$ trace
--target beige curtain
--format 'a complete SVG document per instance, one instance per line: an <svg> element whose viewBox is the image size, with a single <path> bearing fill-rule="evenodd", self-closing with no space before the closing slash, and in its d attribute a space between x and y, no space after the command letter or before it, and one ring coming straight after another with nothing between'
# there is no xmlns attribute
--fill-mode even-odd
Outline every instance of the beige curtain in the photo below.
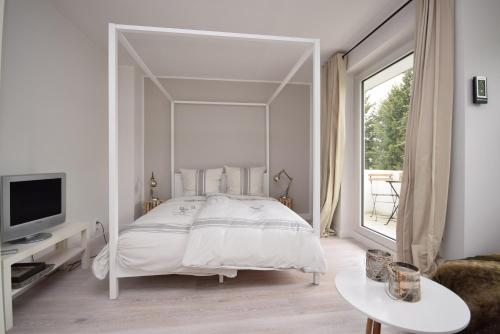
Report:
<svg viewBox="0 0 500 334"><path fill-rule="evenodd" d="M321 81L321 154L321 234L323 237L336 233L332 227L332 222L335 210L337 206L339 198L345 147L345 88L346 64L341 54L335 54L322 66Z"/></svg>
<svg viewBox="0 0 500 334"><path fill-rule="evenodd" d="M397 222L397 250L399 260L415 264L426 275L434 271L444 230L448 195L452 125L454 73L454 0L417 0L416 35L414 61L414 82L410 113L408 120L404 166L399 212Z"/></svg>

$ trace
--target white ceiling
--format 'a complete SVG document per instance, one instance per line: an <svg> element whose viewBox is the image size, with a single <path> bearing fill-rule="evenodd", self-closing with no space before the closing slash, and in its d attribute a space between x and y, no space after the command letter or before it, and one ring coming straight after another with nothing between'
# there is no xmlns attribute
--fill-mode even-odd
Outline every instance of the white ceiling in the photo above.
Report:
<svg viewBox="0 0 500 334"><path fill-rule="evenodd" d="M73 22L91 39L107 50L107 26L109 22L125 24L263 34L313 38L320 38L322 60L337 51L349 49L402 4L404 0L245 0L55 0L50 0L67 17ZM167 37L127 34L128 39L156 76L213 77L231 79L270 80L282 80L304 51L303 45L283 44L235 40ZM294 81L310 81L312 62L308 61L295 77Z"/></svg>
<svg viewBox="0 0 500 334"><path fill-rule="evenodd" d="M125 33L127 39L156 76L182 76L208 78L241 79L252 80L282 80L299 59L312 45L266 41L249 40L170 35L155 35L139 33ZM308 79L313 70L304 65L301 77L302 81Z"/></svg>

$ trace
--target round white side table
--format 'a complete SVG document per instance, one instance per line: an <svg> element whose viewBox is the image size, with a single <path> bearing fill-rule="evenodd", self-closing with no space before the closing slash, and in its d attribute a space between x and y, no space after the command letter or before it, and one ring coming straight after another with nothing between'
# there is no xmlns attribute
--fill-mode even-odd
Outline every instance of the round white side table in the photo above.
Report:
<svg viewBox="0 0 500 334"><path fill-rule="evenodd" d="M392 326L401 330L416 333L457 333L466 327L470 320L470 310L463 300L449 289L425 277L421 277L421 301L412 303L392 299L385 291L385 283L374 281L366 277L364 270L357 269L343 272L336 275L335 281L337 290L342 297L350 304L368 317L366 328L366 334L379 334L381 323Z"/></svg>

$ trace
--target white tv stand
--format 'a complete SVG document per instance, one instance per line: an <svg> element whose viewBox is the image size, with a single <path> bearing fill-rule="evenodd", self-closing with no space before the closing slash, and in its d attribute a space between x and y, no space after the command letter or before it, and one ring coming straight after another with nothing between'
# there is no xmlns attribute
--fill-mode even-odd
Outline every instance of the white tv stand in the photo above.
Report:
<svg viewBox="0 0 500 334"><path fill-rule="evenodd" d="M88 240L88 223L65 223L44 231L52 234L52 237L41 241L28 244L2 244L2 250L17 249L17 253L2 256L2 280L4 311L5 329L7 330L13 327L13 318L12 303L13 299L20 295L61 266L73 258L80 255L83 269L87 269L89 265ZM43 277L19 289L12 289L11 280L11 265L55 246L55 250L45 255L40 258L36 258L36 262L42 262L55 265L52 270ZM68 247L68 238L80 235L80 245L75 247Z"/></svg>

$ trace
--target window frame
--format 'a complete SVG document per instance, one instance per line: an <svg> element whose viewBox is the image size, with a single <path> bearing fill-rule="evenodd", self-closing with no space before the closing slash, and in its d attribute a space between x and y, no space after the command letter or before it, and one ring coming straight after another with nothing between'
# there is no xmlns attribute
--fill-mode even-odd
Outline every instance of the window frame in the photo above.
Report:
<svg viewBox="0 0 500 334"><path fill-rule="evenodd" d="M357 168L356 177L357 175L357 204L356 223L354 227L354 233L363 239L374 242L379 245L389 250L396 251L396 240L389 237L381 233L364 226L364 173L365 163L364 102L363 82L378 74L414 53L413 42L408 44L386 56L378 59L362 70L354 77L355 99L354 107L355 113L355 120L356 138L355 143L356 149L355 156Z"/></svg>

